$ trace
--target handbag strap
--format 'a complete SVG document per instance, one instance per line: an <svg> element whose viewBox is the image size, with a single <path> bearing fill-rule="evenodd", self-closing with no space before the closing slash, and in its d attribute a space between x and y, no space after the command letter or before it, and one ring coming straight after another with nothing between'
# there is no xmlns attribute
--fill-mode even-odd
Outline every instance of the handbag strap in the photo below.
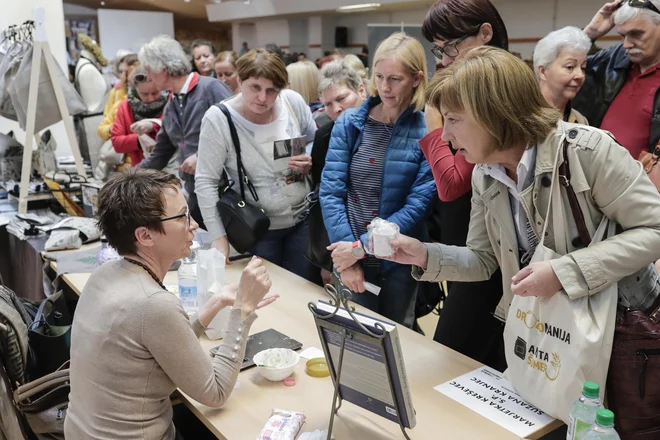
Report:
<svg viewBox="0 0 660 440"><path fill-rule="evenodd" d="M559 183L565 188L574 220L576 224L581 242L584 247L588 247L591 242L591 237L588 230L585 219L575 192L570 182L570 168L568 156L568 141L564 138L563 147L563 161L559 168Z"/></svg>
<svg viewBox="0 0 660 440"><path fill-rule="evenodd" d="M245 196L243 184L247 185L250 192L256 202L260 202L256 191L252 183L248 178L247 173L242 162L240 143L235 125L234 124L229 110L224 103L215 104L226 117L229 127L233 145L236 153L237 167L240 189L241 198L245 201ZM227 173L223 171L227 182L229 181Z"/></svg>

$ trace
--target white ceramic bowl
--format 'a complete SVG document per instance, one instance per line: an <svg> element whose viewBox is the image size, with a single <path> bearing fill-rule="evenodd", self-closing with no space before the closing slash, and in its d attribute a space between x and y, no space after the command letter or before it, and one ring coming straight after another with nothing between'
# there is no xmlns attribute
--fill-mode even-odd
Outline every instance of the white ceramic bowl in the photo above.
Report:
<svg viewBox="0 0 660 440"><path fill-rule="evenodd" d="M298 363L300 359L300 355L294 351L289 349L276 348L261 351L254 355L253 360L262 375L267 379L271 381L282 381L290 376ZM271 355L279 355L282 366L280 367L274 367L260 366L263 365L267 365L265 359Z"/></svg>

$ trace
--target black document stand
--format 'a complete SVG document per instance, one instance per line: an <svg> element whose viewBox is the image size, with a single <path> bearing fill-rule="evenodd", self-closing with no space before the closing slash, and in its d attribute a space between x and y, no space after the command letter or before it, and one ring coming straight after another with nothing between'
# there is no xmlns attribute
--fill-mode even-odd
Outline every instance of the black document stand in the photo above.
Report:
<svg viewBox="0 0 660 440"><path fill-rule="evenodd" d="M384 361L393 402L397 413L397 421L405 439L410 440L401 420L401 409L395 395L391 371L388 365L385 350L384 341L387 331L378 321L374 326L381 331L380 335L374 333L367 329L353 314L356 309L348 304L352 296L352 292L343 286L339 292L332 284L326 284L325 289L332 299L328 302L336 308L331 314L323 315L318 313L316 306L313 302L308 303L308 307L314 316L319 334L333 380L334 393L327 440L331 440L334 418L343 403L339 387L342 369L344 351L346 340L351 340L356 338L367 339L377 343ZM322 331L324 326L341 334L341 341L338 363L335 373L334 365ZM342 327L327 321L331 317L335 316L342 305L362 331L360 332Z"/></svg>

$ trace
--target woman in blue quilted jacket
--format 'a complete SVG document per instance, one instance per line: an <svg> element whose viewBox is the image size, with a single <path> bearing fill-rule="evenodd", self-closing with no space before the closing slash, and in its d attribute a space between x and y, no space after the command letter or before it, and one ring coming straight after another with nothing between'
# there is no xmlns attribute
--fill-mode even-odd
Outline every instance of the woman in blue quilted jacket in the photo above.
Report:
<svg viewBox="0 0 660 440"><path fill-rule="evenodd" d="M374 218L379 217L397 224L402 234L419 237L426 233L424 220L435 190L435 185L430 168L417 143L425 134L425 124L422 110L424 106L424 91L427 81L426 60L422 44L403 33L395 33L381 43L376 51L370 88L371 96L359 108L346 110L334 125L320 185L320 198L323 216L330 240L334 268L343 284L354 292L354 301L394 321L411 327L414 321L414 309L417 285L410 277L410 266L381 261L365 253L363 246L367 238L367 227ZM381 288L379 296L365 290L365 281Z"/></svg>

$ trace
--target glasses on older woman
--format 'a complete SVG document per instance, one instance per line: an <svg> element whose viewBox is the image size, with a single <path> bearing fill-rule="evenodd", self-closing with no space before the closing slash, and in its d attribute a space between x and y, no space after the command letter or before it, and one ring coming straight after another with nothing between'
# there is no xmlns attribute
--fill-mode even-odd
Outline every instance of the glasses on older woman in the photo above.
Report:
<svg viewBox="0 0 660 440"><path fill-rule="evenodd" d="M648 9L657 13L660 14L660 10L649 0L627 0L622 3L626 4L625 3L629 4L629 6L638 8L647 9Z"/></svg>
<svg viewBox="0 0 660 440"><path fill-rule="evenodd" d="M479 33L481 26L480 24L474 31L467 34L461 37L454 42L445 44L443 47L435 46L430 50L433 55L438 59L442 59L443 55L445 55L451 58L455 58L459 53L457 46L466 39Z"/></svg>
<svg viewBox="0 0 660 440"><path fill-rule="evenodd" d="M185 213L161 219L158 221L162 222L179 219L180 218L187 217L187 223L189 228L191 224L191 217L189 209L187 209Z"/></svg>

